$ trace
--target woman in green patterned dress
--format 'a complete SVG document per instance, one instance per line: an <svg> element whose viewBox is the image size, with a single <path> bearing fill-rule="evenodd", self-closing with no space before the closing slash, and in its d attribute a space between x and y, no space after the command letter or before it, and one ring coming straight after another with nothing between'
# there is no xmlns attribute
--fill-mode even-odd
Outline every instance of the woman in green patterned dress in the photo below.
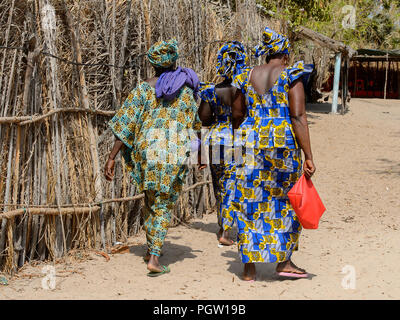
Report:
<svg viewBox="0 0 400 320"><path fill-rule="evenodd" d="M161 41L153 45L146 55L155 69L155 76L140 83L131 92L119 110L108 124L116 137L116 141L105 166L105 176L108 181L112 180L114 175L114 158L121 149L127 169L137 187L136 192L145 192L144 221L144 229L146 233L148 251L144 259L147 263L148 276L156 276L169 272L169 267L159 264L159 257L166 236L174 206L180 194L186 173L193 139L197 139L196 135L201 129L201 123L197 111L196 96L199 84L199 80L193 70L189 69L176 68L176 61L179 55L177 43L175 39L167 41Z"/></svg>

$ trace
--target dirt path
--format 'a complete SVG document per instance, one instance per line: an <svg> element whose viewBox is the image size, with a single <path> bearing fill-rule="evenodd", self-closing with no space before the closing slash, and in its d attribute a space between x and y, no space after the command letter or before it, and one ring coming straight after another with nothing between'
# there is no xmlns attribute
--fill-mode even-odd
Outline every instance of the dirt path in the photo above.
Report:
<svg viewBox="0 0 400 320"><path fill-rule="evenodd" d="M56 265L56 286L54 290L43 290L41 270L45 264L25 267L18 278L9 279L9 286L0 286L0 299L213 299L400 299L399 249L400 237L400 101L353 99L350 107L351 111L344 116L309 112L313 150L318 171L313 180L328 210L323 217L318 230L304 230L300 239L300 250L294 254L294 262L315 276L310 279L302 279L294 281L280 281L273 273L275 265L257 265L258 279L255 283L244 283L239 278L242 268L236 248L218 248L215 234L217 227L215 214L209 215L200 220L192 220L189 228L182 226L170 230L161 262L171 266L172 272L159 278L148 278L142 258L145 248L145 238L143 234L130 240L130 253L112 255L109 261L92 253L89 260L78 263L64 263ZM341 284L344 276L341 272L346 265L356 273L355 289L344 289Z"/></svg>

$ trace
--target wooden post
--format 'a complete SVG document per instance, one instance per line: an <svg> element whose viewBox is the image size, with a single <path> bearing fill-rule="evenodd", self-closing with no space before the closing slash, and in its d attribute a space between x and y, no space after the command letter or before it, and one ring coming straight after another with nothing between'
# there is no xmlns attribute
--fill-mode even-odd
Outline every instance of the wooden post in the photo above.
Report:
<svg viewBox="0 0 400 320"><path fill-rule="evenodd" d="M103 197L103 191L101 183L101 174L99 162L99 158L96 141L95 132L95 127L92 123L92 119L89 115L87 119L88 123L88 127L89 145L92 161L95 184L95 200L100 201ZM73 20L70 11L64 2L64 10L68 27L70 32L72 45L73 49L75 53L75 59L77 63L82 63L82 59L81 50L79 39L79 34L73 26ZM85 109L89 110L90 106L84 71L82 66L77 66L78 79L78 83L81 104Z"/></svg>
<svg viewBox="0 0 400 320"><path fill-rule="evenodd" d="M379 69L379 61L377 61L376 64L376 72L374 74L374 89L377 88L381 87L376 84L378 84L380 79L379 79L378 75ZM376 97L375 94L375 90L373 90L373 95L374 99Z"/></svg>
<svg viewBox="0 0 400 320"><path fill-rule="evenodd" d="M120 53L119 65L121 66L125 66L126 60L125 56L126 56L127 39L128 37L129 25L130 17L131 13L132 1L127 1L126 7L125 24L123 31L121 44ZM125 69L121 67L117 80L117 106L118 108L121 104L122 100L121 95L122 97L123 83L124 73Z"/></svg>
<svg viewBox="0 0 400 320"><path fill-rule="evenodd" d="M342 98L341 96L342 103L341 114L344 115L346 108L346 103L348 91L348 59L346 56L346 58L344 61L344 66L342 76Z"/></svg>
<svg viewBox="0 0 400 320"><path fill-rule="evenodd" d="M341 63L341 53L339 52L340 53L336 53L335 62L335 66L334 81L333 90L332 107L331 112L335 114L337 113L338 98L339 86L340 77Z"/></svg>
<svg viewBox="0 0 400 320"><path fill-rule="evenodd" d="M399 63L397 60L396 64L397 80L397 85L398 97L400 100L400 72Z"/></svg>
<svg viewBox="0 0 400 320"><path fill-rule="evenodd" d="M389 65L388 58L388 53L386 53L386 68L385 77L384 94L384 99L386 99L387 95L387 90L388 74Z"/></svg>
<svg viewBox="0 0 400 320"><path fill-rule="evenodd" d="M143 6L142 10L143 12L143 17L145 30L144 31L145 36L144 39L145 39L146 51L150 49L152 41L151 22L150 11L151 13L151 6L150 8L151 0L149 3L147 0L141 2ZM151 77L152 70L153 69L149 67L149 64L145 64L147 65L146 71L147 77Z"/></svg>
<svg viewBox="0 0 400 320"><path fill-rule="evenodd" d="M29 41L29 51L27 59L27 65L25 73L24 83L24 87L22 103L22 108L24 113L28 113L31 96L31 88L32 76L35 65L38 59L40 53L40 49L36 48L36 37L32 37ZM19 247L20 251L17 254L17 261L15 261L18 267L22 267L25 263L26 247L26 233L27 227L28 217L24 215L20 222L24 224L23 231L19 240L19 246L15 246L15 249ZM17 133L17 142L18 140L18 136L20 133L21 128L19 125ZM31 167L29 167L28 175L30 180L31 176ZM20 180L24 181L24 172ZM17 144L17 151L21 147ZM16 196L18 196L18 191L16 188ZM26 199L26 202L29 203L29 199ZM31 146L31 142L27 144ZM30 134L29 139L32 138ZM29 189L30 184L28 184ZM21 196L22 198L22 191Z"/></svg>

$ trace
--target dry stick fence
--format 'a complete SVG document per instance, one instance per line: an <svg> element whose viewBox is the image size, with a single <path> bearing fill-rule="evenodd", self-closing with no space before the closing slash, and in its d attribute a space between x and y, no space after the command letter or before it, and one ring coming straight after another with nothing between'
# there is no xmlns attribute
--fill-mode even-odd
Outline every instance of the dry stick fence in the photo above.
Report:
<svg viewBox="0 0 400 320"><path fill-rule="evenodd" d="M102 216L103 205L113 203L121 203L131 201L139 200L144 198L144 193L130 197L108 199L96 202L70 205L72 204L43 205L9 204L0 204L3 207L21 207L23 208L1 213L0 214L0 219L12 219L18 216L26 216L38 215L47 216L45 215L58 216L73 214L77 215L100 213ZM87 113L93 115L98 115L110 117L114 115L115 111L96 110L77 108L61 108L53 110L41 115L26 116L0 117L0 124L16 124L19 126L23 126L46 120L47 118L60 113ZM62 61L66 63L82 66L87 66L100 65L118 68L126 68L109 64L92 64L78 63L44 52L35 52L35 57L40 53ZM200 187L211 184L211 180L199 182L189 187L184 189L182 193L188 192ZM107 247L104 234L104 220L101 216L101 243L103 248ZM2 47L1 49L18 49L22 50L24 48L10 47ZM180 218L173 215L179 223L185 224ZM222 40L217 40L213 41L208 42L213 43L222 42ZM34 58L28 59L28 61Z"/></svg>
<svg viewBox="0 0 400 320"><path fill-rule="evenodd" d="M9 206L19 206L23 208L7 212L0 213L0 219L11 219L17 216L26 215L56 215L79 214L85 214L96 213L102 210L102 206L105 204L108 204L116 202L125 202L138 200L142 199L146 196L142 193L131 197L119 198L103 200L103 201L95 203L77 204L73 206L69 205L59 205L58 207L46 206L39 206L18 204L8 205ZM184 189L182 193L188 192L202 186L207 185L212 183L212 180L207 181L199 182L191 186ZM102 245L104 249L106 246L105 240L102 236ZM185 224L180 218L173 215L180 223ZM8 206L5 204L0 204L0 206Z"/></svg>
<svg viewBox="0 0 400 320"><path fill-rule="evenodd" d="M133 185L128 182L128 173L117 158L116 179L110 184L100 180L101 174L100 164L104 162L113 141L112 136L106 129L104 118L112 116L121 104L123 98L135 84L151 74L151 69L144 56L150 44L159 39L176 37L180 43L181 65L194 68L203 80L215 81L215 64L218 42L224 40L242 40L248 48L260 40L263 27L268 23L257 13L256 0L207 1L181 0L176 1L160 0L90 0L82 1L34 0L30 1L0 0L0 44L4 50L0 50L0 149L0 202L4 212L0 214L0 270L14 272L27 261L53 259L63 256L72 248L108 247L138 232L142 224L140 213L142 195L128 196L136 193ZM213 203L210 172L202 173L192 169L187 176L185 194L178 200L173 220L174 225L191 216L200 217Z"/></svg>

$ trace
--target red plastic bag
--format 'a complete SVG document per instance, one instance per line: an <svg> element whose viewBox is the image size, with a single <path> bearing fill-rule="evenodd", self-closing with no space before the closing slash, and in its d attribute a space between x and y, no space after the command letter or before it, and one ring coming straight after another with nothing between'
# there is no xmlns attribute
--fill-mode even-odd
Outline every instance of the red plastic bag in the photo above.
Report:
<svg viewBox="0 0 400 320"><path fill-rule="evenodd" d="M321 200L311 180L302 175L298 181L288 193L289 200L300 222L304 229L318 229L319 220L326 209Z"/></svg>

